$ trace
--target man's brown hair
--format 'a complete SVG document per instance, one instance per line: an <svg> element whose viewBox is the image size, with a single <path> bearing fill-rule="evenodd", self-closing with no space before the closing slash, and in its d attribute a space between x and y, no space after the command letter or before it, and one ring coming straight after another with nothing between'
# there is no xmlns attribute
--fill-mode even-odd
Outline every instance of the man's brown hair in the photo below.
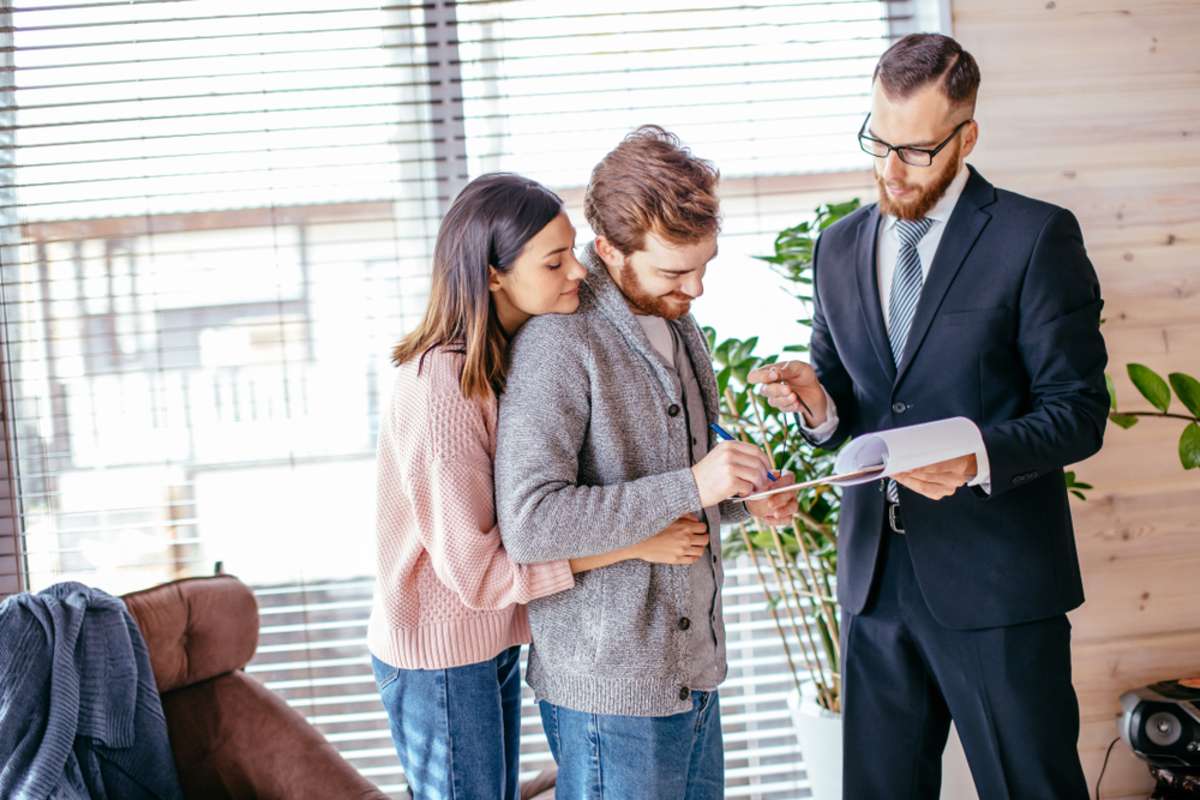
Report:
<svg viewBox="0 0 1200 800"><path fill-rule="evenodd" d="M954 106L967 106L973 112L981 76L976 60L951 37L934 33L919 33L905 36L892 45L880 58L872 78L880 81L886 94L891 98L904 99L931 83L936 83Z"/></svg>
<svg viewBox="0 0 1200 800"><path fill-rule="evenodd" d="M644 125L632 132L597 164L592 173L585 197L584 214L594 233L605 238L624 256L644 248L646 234L650 232L672 244L688 244L719 233L719 202L716 194L719 172L711 162L694 156L675 135L656 125Z"/></svg>

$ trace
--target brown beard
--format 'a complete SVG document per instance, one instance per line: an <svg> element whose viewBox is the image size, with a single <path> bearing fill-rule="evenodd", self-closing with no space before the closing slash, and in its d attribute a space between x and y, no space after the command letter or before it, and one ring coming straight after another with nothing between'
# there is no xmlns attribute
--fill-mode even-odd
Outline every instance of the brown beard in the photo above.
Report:
<svg viewBox="0 0 1200 800"><path fill-rule="evenodd" d="M667 320L676 320L687 314L690 309L690 301L681 304L678 300L673 302L666 297L655 296L648 293L641 284L630 262L629 257L625 257L620 273L620 288L629 303L637 313L661 317Z"/></svg>
<svg viewBox="0 0 1200 800"><path fill-rule="evenodd" d="M916 198L908 202L898 203L890 199L887 193L885 182L878 172L874 173L877 184L880 210L884 213L905 220L917 220L923 218L938 202L957 174L957 159L958 151L957 146L953 154L948 153L943 167L932 184L920 192Z"/></svg>

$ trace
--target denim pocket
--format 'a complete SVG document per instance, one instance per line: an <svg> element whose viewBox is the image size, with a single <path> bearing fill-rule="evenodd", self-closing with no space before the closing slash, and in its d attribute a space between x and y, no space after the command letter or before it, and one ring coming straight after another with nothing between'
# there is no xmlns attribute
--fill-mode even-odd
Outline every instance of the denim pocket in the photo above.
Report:
<svg viewBox="0 0 1200 800"><path fill-rule="evenodd" d="M372 655L372 665L374 676L378 691L382 693L385 689L399 678L402 669L387 664L376 657Z"/></svg>

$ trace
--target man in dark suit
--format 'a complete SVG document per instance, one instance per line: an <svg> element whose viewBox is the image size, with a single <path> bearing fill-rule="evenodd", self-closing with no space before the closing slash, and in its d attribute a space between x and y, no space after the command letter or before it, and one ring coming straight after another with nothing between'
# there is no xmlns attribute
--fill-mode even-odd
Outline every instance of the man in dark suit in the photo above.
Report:
<svg viewBox="0 0 1200 800"><path fill-rule="evenodd" d="M953 718L981 798L1088 798L1076 749L1080 716L1071 680L1069 611L1083 603L1083 593L1062 467L1099 450L1109 405L1103 375L1107 357L1099 330L1100 290L1073 214L1058 207L995 188L965 161L979 137L973 115L980 74L974 59L949 37L919 33L900 40L882 56L876 70L872 108L859 134L862 148L875 157L879 200L825 230L814 253L815 301L810 365L793 360L751 374L775 407L800 414L806 436L832 450L851 436L958 415L978 424L984 446L972 455L844 492L839 531L838 599L843 608L844 796L853 800L938 797L941 756Z"/></svg>

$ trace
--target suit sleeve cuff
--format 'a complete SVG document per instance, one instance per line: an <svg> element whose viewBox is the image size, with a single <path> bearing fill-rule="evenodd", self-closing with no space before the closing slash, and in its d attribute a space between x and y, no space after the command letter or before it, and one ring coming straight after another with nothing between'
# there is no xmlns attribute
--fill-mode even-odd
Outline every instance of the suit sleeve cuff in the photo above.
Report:
<svg viewBox="0 0 1200 800"><path fill-rule="evenodd" d="M823 442L832 437L837 430L840 421L835 402L822 386L822 390L825 394L827 405L827 412L825 421L814 427L809 427L805 423L803 414L797 413L796 418L801 429L809 440L816 442Z"/></svg>

